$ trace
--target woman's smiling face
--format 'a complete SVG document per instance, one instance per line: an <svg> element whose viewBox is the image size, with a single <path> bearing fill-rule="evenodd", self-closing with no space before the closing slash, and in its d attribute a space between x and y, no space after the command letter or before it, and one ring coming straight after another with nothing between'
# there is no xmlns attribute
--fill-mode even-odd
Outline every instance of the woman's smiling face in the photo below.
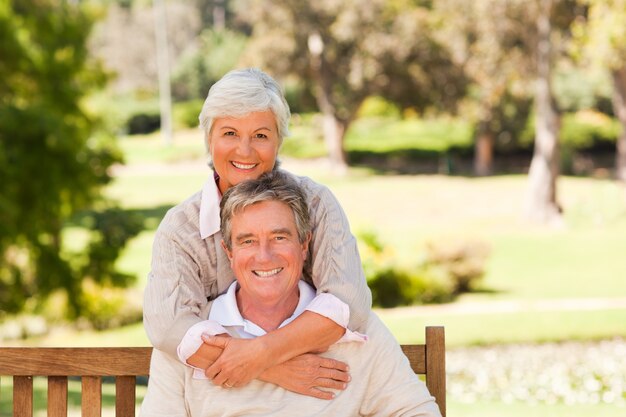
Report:
<svg viewBox="0 0 626 417"><path fill-rule="evenodd" d="M214 167L219 176L219 188L222 194L229 188L245 180L258 178L262 174L270 171L274 168L280 143L275 116L271 110L259 112L253 112L241 118L224 117L215 119L209 135L209 147Z"/></svg>

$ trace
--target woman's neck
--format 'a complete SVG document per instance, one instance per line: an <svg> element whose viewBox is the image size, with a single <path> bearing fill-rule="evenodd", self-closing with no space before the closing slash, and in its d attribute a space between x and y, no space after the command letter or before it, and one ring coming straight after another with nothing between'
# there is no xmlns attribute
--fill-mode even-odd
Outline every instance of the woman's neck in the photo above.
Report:
<svg viewBox="0 0 626 417"><path fill-rule="evenodd" d="M243 318L252 322L267 332L275 330L287 319L293 315L298 304L299 300L299 289L296 287L294 293L280 299L269 301L259 300L249 296L238 289L236 294L237 306Z"/></svg>

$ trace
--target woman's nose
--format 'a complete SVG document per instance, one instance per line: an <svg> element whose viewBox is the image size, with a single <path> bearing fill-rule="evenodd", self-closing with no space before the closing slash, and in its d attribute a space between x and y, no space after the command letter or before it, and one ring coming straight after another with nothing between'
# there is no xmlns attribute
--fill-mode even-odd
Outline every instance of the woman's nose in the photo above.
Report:
<svg viewBox="0 0 626 417"><path fill-rule="evenodd" d="M252 153L251 142L249 137L242 137L240 141L238 143L238 148L237 150L239 154L239 156L247 157L248 156Z"/></svg>

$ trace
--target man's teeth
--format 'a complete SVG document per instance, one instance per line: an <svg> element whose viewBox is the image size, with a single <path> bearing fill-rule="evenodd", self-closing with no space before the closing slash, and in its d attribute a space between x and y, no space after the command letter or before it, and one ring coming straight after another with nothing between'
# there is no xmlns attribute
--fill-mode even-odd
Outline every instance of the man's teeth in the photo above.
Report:
<svg viewBox="0 0 626 417"><path fill-rule="evenodd" d="M280 272L284 268L277 268L267 271L263 271L257 270L253 271L255 274L261 277L268 277L276 274Z"/></svg>
<svg viewBox="0 0 626 417"><path fill-rule="evenodd" d="M255 164L243 164L235 162L232 162L232 163L236 168L241 169L251 169L255 167L257 165Z"/></svg>

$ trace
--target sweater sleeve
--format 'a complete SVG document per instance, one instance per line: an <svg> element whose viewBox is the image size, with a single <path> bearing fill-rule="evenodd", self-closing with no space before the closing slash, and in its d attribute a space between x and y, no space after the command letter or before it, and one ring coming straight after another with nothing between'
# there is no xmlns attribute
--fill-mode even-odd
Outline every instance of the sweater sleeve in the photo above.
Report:
<svg viewBox="0 0 626 417"><path fill-rule="evenodd" d="M220 265L224 263L216 252L213 238L201 239L198 231L196 210L183 205L183 207L172 210L164 218L155 235L153 246L151 270L144 293L144 327L153 346L175 357L178 346L189 328L208 317L212 299L232 281L232 273L229 268L222 271ZM221 273L225 282L220 284L217 277Z"/></svg>
<svg viewBox="0 0 626 417"><path fill-rule="evenodd" d="M355 237L352 235L346 215L333 194L325 187L306 179L302 182L308 192L309 200L309 209L313 226L312 240L310 245L311 277L318 293L331 293L349 306L350 311L349 328L363 332L371 309L371 293L367 285L362 267Z"/></svg>

